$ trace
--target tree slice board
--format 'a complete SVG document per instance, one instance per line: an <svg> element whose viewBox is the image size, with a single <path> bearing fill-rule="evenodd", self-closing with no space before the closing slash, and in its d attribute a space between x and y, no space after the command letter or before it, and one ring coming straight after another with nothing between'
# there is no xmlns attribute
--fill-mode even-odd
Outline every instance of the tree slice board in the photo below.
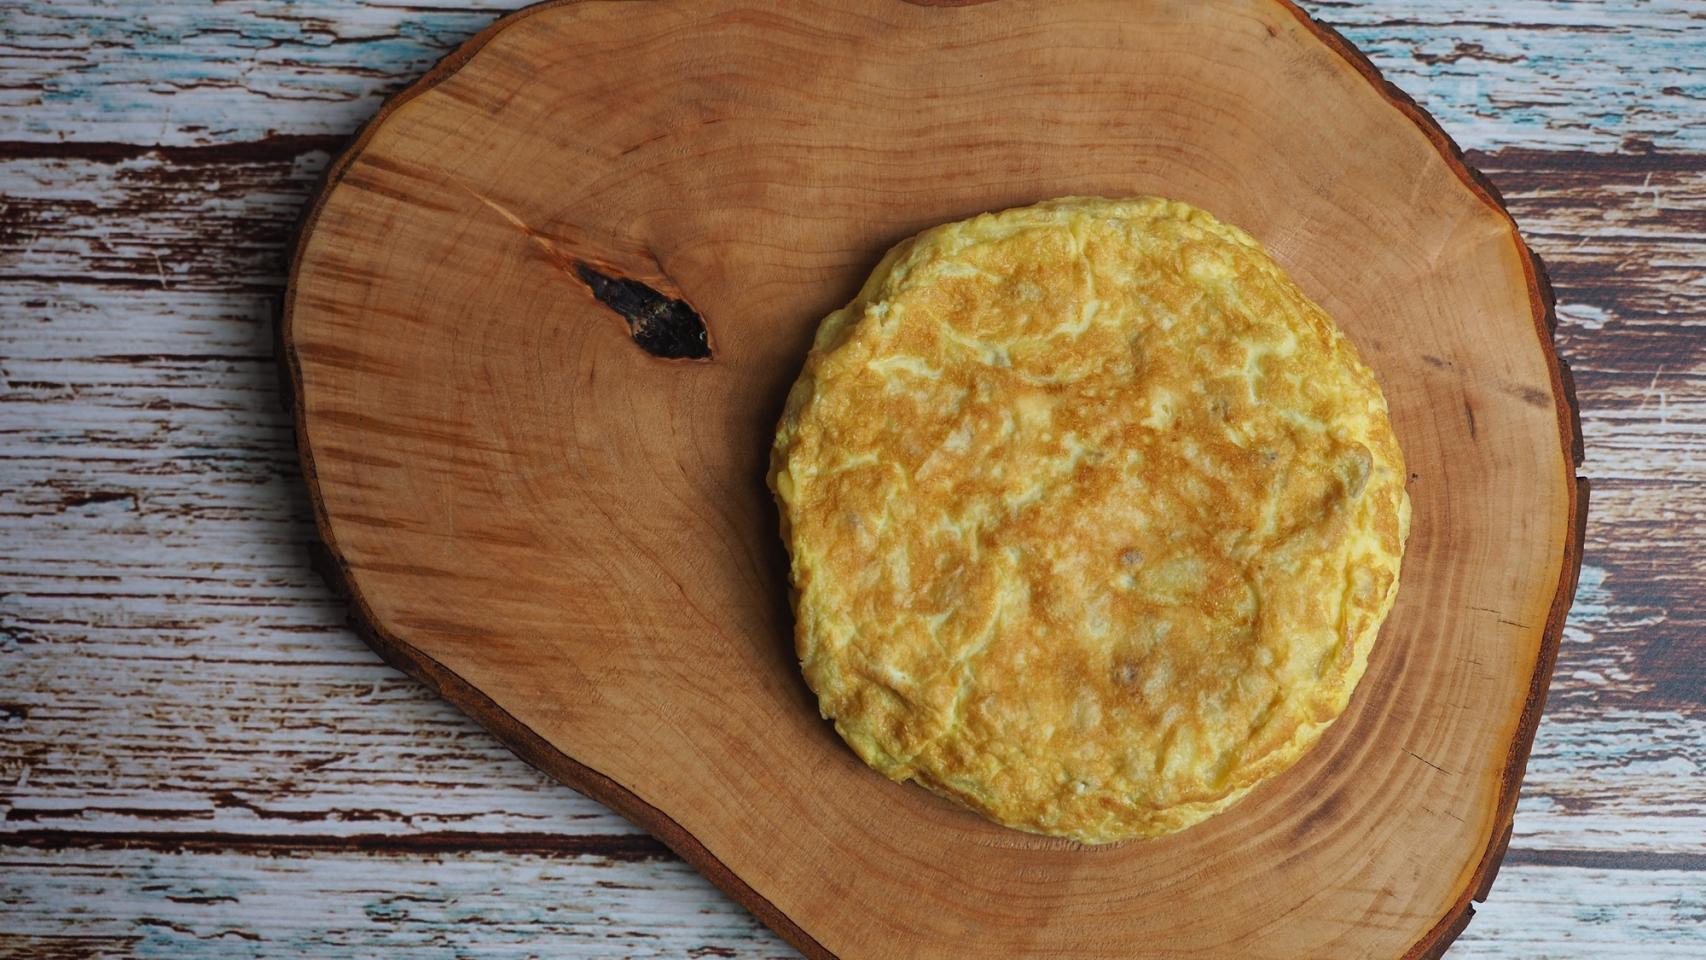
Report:
<svg viewBox="0 0 1706 960"><path fill-rule="evenodd" d="M304 224L281 325L282 353L328 572L374 647L472 714L529 761L647 828L810 957L1417 957L1442 952L1493 882L1577 573L1586 498L1571 382L1553 350L1550 288L1496 195L1439 128L1344 40L1281 0L998 2L935 7L890 0L587 0L526 8L481 34L388 104L333 167ZM1186 200L1254 233L1346 330L1383 382L1408 464L1415 515L1397 604L1349 711L1297 766L1211 821L1168 838L1093 849L1007 830L865 768L819 717L793 657L783 552L763 475L772 428L819 318L848 299L888 245L934 223L1060 195L1154 193Z"/></svg>

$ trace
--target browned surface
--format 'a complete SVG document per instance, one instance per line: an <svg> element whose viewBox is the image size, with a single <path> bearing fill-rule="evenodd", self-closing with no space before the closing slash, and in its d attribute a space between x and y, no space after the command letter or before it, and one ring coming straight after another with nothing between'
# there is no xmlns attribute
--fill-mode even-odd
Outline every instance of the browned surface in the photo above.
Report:
<svg viewBox="0 0 1706 960"><path fill-rule="evenodd" d="M1432 144L1331 54L1288 61L1287 84L1342 108L1323 114L1344 136L1382 131L1353 172L1333 153L1265 173L1274 183L1218 183L1201 162L1253 148L1228 126L1194 127L1170 100L1272 123L1264 60L1315 41L1280 8L1239 9L1213 36L1247 46L1232 73L1189 58L1141 98L1120 87L1028 91L1141 116L1131 143L1086 109L1003 154L977 155L991 128L1038 129L1010 113L978 120L979 140L955 140L948 112L908 129L868 106L841 140L833 123L804 140L783 139L776 106L621 181L609 196L554 199L547 226L618 250L646 248L709 319L720 354L698 379L644 357L540 266L512 225L442 189L448 180L511 211L544 211L546 198L482 165L515 148L539 163L551 155L492 125L494 155L432 153L428 111L399 112L343 174L300 264L291 337L302 364L300 406L332 544L353 571L361 612L425 673L442 665L498 701L463 703L514 741L525 727L559 752L534 757L570 778L569 753L614 779L602 792L762 911L774 908L842 955L858 955L894 936L854 921L899 917L920 951L960 945L971 928L1006 948L1115 949L1125 937L1197 910L1240 919L1198 932L1277 956L1344 946L1425 951L1449 934L1494 862L1537 712L1578 555L1566 549L1578 501L1557 432L1567 394L1551 379L1533 302L1540 296L1504 220L1469 192ZM1418 532L1391 632L1431 642L1389 644L1371 672L1372 689L1310 761L1236 812L1180 838L1096 855L996 833L904 788L875 784L806 719L784 655L757 639L777 634L761 506L743 486L745 440L774 404L774 374L812 316L858 271L860 254L911 225L1036 195L1115 188L1136 178L1215 208L1263 238L1344 323L1385 380L1417 482ZM811 186L780 176L789 162L852 140L907 146L880 163L852 163L830 194L787 196ZM440 290L399 294L391 263L366 260L381 222L388 242ZM476 64L432 94L443 117L489 101ZM535 73L597 25L552 31L543 15L520 22L540 28ZM1143 131L1220 140L1201 155L1141 152ZM797 221L752 220L752 210L813 208L842 212L803 234ZM776 23L739 17L727 40L767 54ZM599 144L642 147L654 114L602 128ZM944 181L914 157L950 150L982 175ZM365 343L385 314L426 320L419 332ZM459 322L476 286L483 303L507 303L481 327ZM858 196L911 188L904 220ZM879 17L961 16L954 29L985 29L984 12L888 12ZM1290 157L1308 146L1271 126L1254 141ZM531 355L547 348L578 386L539 376ZM1336 275L1353 249L1385 253L1348 280ZM979 905L991 894L963 887L967 878L1003 891L999 924ZM576 158L582 182L608 184L586 168L613 162L596 148ZM451 234L490 262L455 263L442 245ZM1236 885L1232 864L1261 864L1263 890ZM1304 910L1289 897L1309 889L1340 902ZM1214 947L1181 934L1162 948L1184 955ZM838 74L818 67L786 88L810 98L813 79ZM850 914L840 890L856 886L869 912ZM1377 824L1389 825L1372 857L1362 841ZM685 22L661 46L680 59ZM538 543L539 531L567 530L573 542ZM1095 71L1105 80L1133 62L1122 56ZM635 553L585 551L614 537ZM600 77L590 47L575 76ZM1016 64L1043 67L1046 55L1016 53ZM810 49L836 50L835 30ZM703 623L680 625L683 605Z"/></svg>

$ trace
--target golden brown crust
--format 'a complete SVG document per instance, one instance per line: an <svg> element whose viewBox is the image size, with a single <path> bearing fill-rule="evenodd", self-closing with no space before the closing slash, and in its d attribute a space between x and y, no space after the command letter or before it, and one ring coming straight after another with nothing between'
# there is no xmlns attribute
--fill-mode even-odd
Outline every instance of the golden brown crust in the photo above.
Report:
<svg viewBox="0 0 1706 960"><path fill-rule="evenodd" d="M1248 236L1185 204L1159 199L1068 198L934 228L892 249L853 302L825 319L779 426L771 473L793 562L799 656L822 710L861 757L889 777L914 780L1010 826L1094 843L1173 832L1209 816L1295 761L1344 708L1394 596L1409 513L1402 462L1378 385L1335 326Z"/></svg>

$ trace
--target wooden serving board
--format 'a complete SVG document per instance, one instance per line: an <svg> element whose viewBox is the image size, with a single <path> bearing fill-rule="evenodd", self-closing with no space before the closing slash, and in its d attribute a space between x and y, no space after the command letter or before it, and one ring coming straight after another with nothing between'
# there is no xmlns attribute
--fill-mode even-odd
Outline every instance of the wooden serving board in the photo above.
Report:
<svg viewBox="0 0 1706 960"><path fill-rule="evenodd" d="M810 957L1415 957L1443 951L1493 882L1576 576L1586 498L1571 382L1553 351L1550 289L1496 195L1434 123L1342 39L1281 0L1074 0L928 8L895 0L589 0L527 8L481 34L388 104L332 169L301 235L281 329L286 370L329 574L375 648L470 712L528 760L645 826ZM1410 468L1415 517L1398 602L1350 710L1300 764L1212 821L1165 839L1090 849L1003 829L865 768L819 717L794 663L781 543L762 476L772 427L819 317L847 300L890 243L937 222L1062 194L1177 196L1252 231L1344 327L1381 378Z"/></svg>

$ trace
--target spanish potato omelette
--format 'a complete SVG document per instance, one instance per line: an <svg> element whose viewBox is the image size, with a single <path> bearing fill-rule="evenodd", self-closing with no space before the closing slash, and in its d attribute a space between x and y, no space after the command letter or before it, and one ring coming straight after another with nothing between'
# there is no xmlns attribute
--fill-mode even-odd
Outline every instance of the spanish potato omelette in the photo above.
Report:
<svg viewBox="0 0 1706 960"><path fill-rule="evenodd" d="M1402 459L1376 379L1338 328L1248 235L1181 201L1069 197L931 228L889 250L853 301L823 320L777 429L769 478L790 552L798 658L824 715L865 762L892 779L910 779L1010 827L1094 843L1168 834L1209 817L1296 761L1345 708L1396 593L1409 513Z"/></svg>

